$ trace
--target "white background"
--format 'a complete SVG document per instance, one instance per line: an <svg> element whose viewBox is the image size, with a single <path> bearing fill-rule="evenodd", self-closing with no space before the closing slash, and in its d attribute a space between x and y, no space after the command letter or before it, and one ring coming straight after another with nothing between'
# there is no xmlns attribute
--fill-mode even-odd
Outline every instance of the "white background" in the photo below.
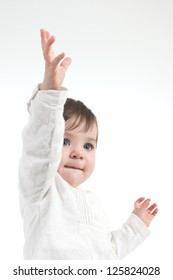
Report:
<svg viewBox="0 0 173 280"><path fill-rule="evenodd" d="M1 131L0 144L1 194L0 198L1 232L1 255L8 270L8 265L15 262L19 265L23 258L22 253L24 238L18 198L18 163L22 149L21 132L28 118L26 103L35 85L42 81L44 66L41 50L39 29L44 27L57 37L55 49L57 53L64 51L73 60L66 77L64 84L70 91L70 97L84 101L94 111L98 118L99 126L99 139L96 170L86 186L98 195L110 219L112 228L118 228L126 219L132 210L134 200L141 196L149 197L159 205L160 212L151 225L151 235L144 243L119 264L128 263L145 265L166 267L164 273L168 272L171 261L169 257L172 252L172 199L171 190L173 186L173 70L173 2L169 0L64 0L8 0L4 1L0 0L0 79L1 83L0 98L0 127Z"/></svg>

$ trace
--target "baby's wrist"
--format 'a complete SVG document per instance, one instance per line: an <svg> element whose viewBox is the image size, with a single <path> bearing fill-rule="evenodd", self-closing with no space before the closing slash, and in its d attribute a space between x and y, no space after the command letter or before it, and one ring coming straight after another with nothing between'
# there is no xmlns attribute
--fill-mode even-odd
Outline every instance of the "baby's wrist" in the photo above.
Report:
<svg viewBox="0 0 173 280"><path fill-rule="evenodd" d="M39 89L42 90L57 90L57 91L61 90L62 87L60 86L62 85L54 82L47 81L43 81L39 86Z"/></svg>
<svg viewBox="0 0 173 280"><path fill-rule="evenodd" d="M59 88L58 89L45 87L41 84L43 83L39 83L38 85L38 89L44 91L52 90L59 91L67 91L69 90L65 87L62 87L62 86Z"/></svg>

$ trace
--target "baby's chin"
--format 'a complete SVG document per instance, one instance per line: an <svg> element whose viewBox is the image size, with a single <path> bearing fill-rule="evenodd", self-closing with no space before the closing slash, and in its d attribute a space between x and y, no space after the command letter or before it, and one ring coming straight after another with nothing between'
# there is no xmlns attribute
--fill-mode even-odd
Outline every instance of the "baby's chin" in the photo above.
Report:
<svg viewBox="0 0 173 280"><path fill-rule="evenodd" d="M78 172L74 173L76 174L69 174L71 175L67 178L64 178L65 182L66 180L68 184L74 188L76 188L80 186L85 180L82 179L84 178L80 178Z"/></svg>
<svg viewBox="0 0 173 280"><path fill-rule="evenodd" d="M72 187L75 188L79 187L84 181L85 180L79 180L78 175L77 177L77 173L74 177L74 175L72 176L68 175L70 176L64 176L66 175L59 173L61 172L58 172L59 174L64 180L65 181Z"/></svg>
<svg viewBox="0 0 173 280"><path fill-rule="evenodd" d="M65 180L65 177L64 179L71 187L76 188L80 186L83 182L80 183L75 181L76 180Z"/></svg>

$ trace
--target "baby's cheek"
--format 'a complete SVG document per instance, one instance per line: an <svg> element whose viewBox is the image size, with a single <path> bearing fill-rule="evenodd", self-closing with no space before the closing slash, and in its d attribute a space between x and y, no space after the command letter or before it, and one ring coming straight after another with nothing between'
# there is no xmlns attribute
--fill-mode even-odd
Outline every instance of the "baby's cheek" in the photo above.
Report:
<svg viewBox="0 0 173 280"><path fill-rule="evenodd" d="M95 162L91 161L93 162L90 162L88 169L89 176L90 175L91 175L95 168Z"/></svg>

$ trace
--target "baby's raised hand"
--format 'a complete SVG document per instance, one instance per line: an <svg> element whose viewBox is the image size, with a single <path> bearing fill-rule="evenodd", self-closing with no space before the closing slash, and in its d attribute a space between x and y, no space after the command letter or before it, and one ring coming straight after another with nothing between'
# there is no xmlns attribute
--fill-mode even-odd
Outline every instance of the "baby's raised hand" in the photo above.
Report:
<svg viewBox="0 0 173 280"><path fill-rule="evenodd" d="M151 222L158 212L157 204L156 203L150 204L151 200L149 199L145 199L144 197L140 197L134 204L134 208L133 213L137 215L146 225L147 226L149 226Z"/></svg>
<svg viewBox="0 0 173 280"><path fill-rule="evenodd" d="M60 89L65 76L65 73L67 69L71 62L71 58L67 57L65 57L65 53L60 53L57 57L52 47L52 46L55 41L55 37L51 35L50 34L49 32L43 29L40 30L41 38L41 43L43 52L43 56L45 61L45 70L44 79L41 85L40 84L40 89L45 90L53 89L54 90L58 90Z"/></svg>

